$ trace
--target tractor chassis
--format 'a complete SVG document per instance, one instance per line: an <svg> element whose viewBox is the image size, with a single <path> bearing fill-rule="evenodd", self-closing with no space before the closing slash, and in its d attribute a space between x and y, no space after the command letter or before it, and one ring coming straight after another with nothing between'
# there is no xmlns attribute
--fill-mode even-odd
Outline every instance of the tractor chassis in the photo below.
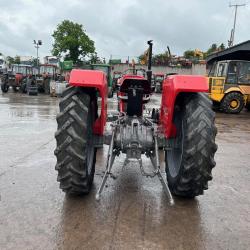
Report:
<svg viewBox="0 0 250 250"><path fill-rule="evenodd" d="M109 134L104 135L104 142L109 145L109 147L106 165L106 169L99 188L96 194L96 200L100 200L101 194L109 177L113 176L112 175L112 167L116 156L119 156L121 152L126 154L126 159L125 159L123 168L127 166L130 163L139 163L141 174L144 176L152 178L154 177L158 177L168 198L171 205L173 205L174 201L168 186L167 179L163 177L161 171L160 166L158 145L158 141L161 141L157 132L154 125L156 125L149 119L145 117L130 117L123 113L119 113L118 119L111 123L111 135ZM153 171L150 173L144 170L141 157L144 154L152 161Z"/></svg>

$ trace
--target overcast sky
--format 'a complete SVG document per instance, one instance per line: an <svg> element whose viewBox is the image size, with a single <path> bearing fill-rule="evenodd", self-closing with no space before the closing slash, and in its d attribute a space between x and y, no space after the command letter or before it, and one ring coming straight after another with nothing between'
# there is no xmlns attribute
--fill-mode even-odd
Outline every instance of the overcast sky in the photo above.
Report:
<svg viewBox="0 0 250 250"><path fill-rule="evenodd" d="M58 23L65 19L68 19L82 24L90 38L95 41L95 46L99 56L109 58L112 53L112 58L121 58L137 56L143 52L146 48L146 41L150 39L154 39L154 53L159 53L165 51L167 46L170 46L172 53L180 55L187 49L193 49L198 48L205 51L212 43L227 43L233 23L234 9L228 7L230 1L226 0L108 0L49 0L45 1L39 0L0 0L0 51L5 55L31 55L35 56L36 52L33 44L33 39L40 39L44 42L39 52L41 56L50 55L53 41L51 35L55 29ZM238 8L237 24L235 38L235 42L237 43L250 39L250 3L245 7ZM246 2L238 0L238 3Z"/></svg>

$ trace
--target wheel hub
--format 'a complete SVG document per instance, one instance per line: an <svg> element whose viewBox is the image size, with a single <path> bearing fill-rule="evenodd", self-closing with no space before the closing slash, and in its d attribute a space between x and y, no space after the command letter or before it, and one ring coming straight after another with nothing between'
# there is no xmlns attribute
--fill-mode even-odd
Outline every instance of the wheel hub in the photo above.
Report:
<svg viewBox="0 0 250 250"><path fill-rule="evenodd" d="M239 102L236 100L232 100L230 103L230 107L234 109L237 109L239 106Z"/></svg>

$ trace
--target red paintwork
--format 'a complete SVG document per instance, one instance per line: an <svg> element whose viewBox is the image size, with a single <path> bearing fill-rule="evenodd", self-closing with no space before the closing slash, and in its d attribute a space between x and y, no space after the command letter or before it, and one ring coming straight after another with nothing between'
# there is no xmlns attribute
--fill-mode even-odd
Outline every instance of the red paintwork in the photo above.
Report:
<svg viewBox="0 0 250 250"><path fill-rule="evenodd" d="M101 71L89 70L73 69L71 72L69 82L70 85L75 86L91 88L95 88L99 91L99 95L102 99L101 104L101 112L100 117L98 117L94 124L94 125L93 129L95 134L102 135L104 131L104 127L106 123L107 113L107 92L108 94L107 85L107 81L105 73Z"/></svg>
<svg viewBox="0 0 250 250"><path fill-rule="evenodd" d="M19 85L23 77L23 74L17 73L16 72L15 78L15 82L18 86Z"/></svg>
<svg viewBox="0 0 250 250"><path fill-rule="evenodd" d="M161 103L160 116L160 122L162 126L163 132L166 138L175 137L176 135L176 130L175 126L172 121L173 117L175 101L178 94L182 92L208 92L209 88L208 83L205 77L201 76L181 75L174 75L166 78L163 83L162 99Z"/></svg>

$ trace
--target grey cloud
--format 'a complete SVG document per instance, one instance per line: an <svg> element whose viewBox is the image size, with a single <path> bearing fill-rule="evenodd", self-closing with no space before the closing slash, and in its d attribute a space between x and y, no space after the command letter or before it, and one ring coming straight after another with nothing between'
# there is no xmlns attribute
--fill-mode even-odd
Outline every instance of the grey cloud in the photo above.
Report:
<svg viewBox="0 0 250 250"><path fill-rule="evenodd" d="M0 0L0 51L5 54L34 55L35 50L32 44L33 39L42 39L44 43L40 50L42 56L50 54L51 46L53 41L51 35L57 24L66 18L82 24L91 38L95 41L98 54L102 57L108 57L112 54L116 57L135 56L141 54L146 48L146 39L153 39L155 43L154 51L156 54L165 50L168 44L174 53L178 54L182 54L184 50L191 48L207 49L209 45L214 42L219 43L223 42L226 43L229 36L233 20L232 9L228 8L228 1L204 0L191 0L187 1L181 0L157 0L153 1L147 0L142 1L136 0L128 0L124 1L116 0L73 0L69 1L63 0L45 1L39 0L35 1L27 0L13 0L8 2ZM249 39L248 29L249 23L249 13L250 7L248 6L243 8L239 9L238 22L236 33L236 43Z"/></svg>

